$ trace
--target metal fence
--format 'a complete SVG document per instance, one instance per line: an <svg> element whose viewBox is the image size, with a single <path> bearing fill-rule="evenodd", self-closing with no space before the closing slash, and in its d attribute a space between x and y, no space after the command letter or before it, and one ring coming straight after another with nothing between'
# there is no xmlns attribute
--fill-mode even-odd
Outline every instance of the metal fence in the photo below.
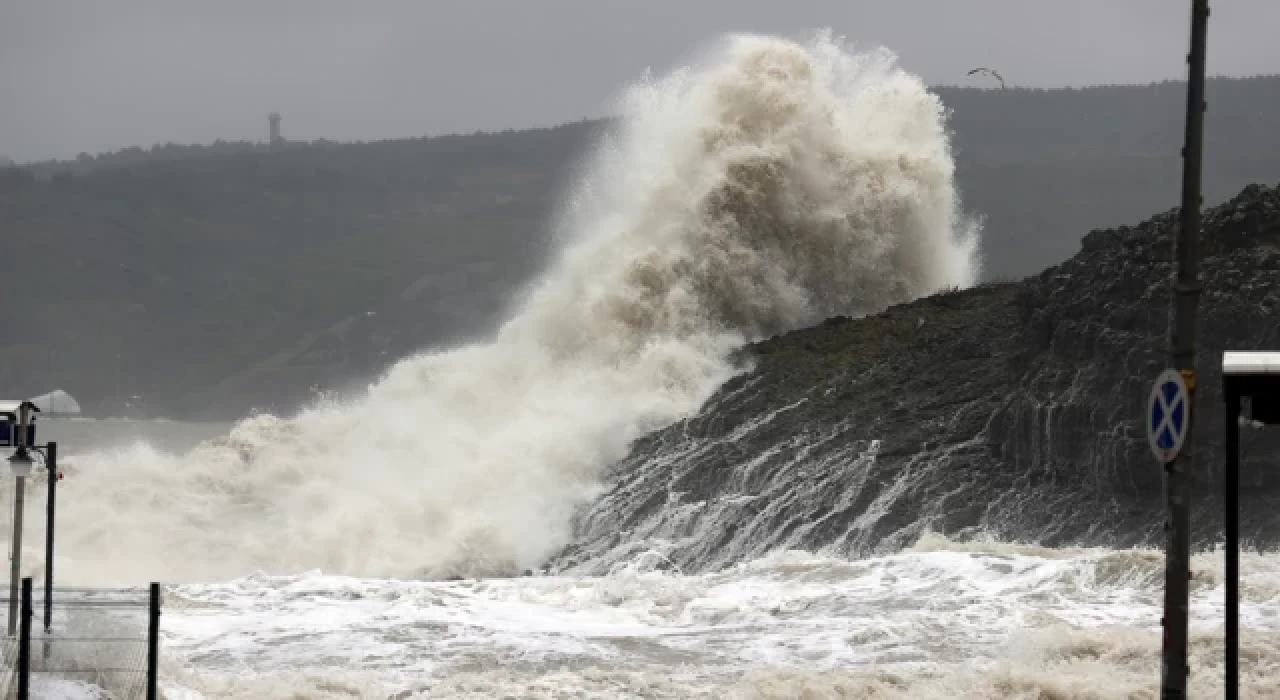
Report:
<svg viewBox="0 0 1280 700"><path fill-rule="evenodd" d="M52 591L54 597L46 604L45 591L33 591L30 578L22 580L18 636L3 638L3 666L0 670L0 684L4 698L106 697L115 700L157 700L158 645L160 594L158 583L147 589L111 589L59 588Z"/></svg>

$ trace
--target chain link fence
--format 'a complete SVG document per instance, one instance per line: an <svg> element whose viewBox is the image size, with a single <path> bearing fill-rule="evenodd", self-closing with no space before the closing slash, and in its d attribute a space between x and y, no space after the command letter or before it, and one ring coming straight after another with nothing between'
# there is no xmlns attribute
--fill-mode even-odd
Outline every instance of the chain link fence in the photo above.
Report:
<svg viewBox="0 0 1280 700"><path fill-rule="evenodd" d="M22 581L18 634L2 638L4 665L0 672L0 685L4 698L27 700L34 698L100 698L104 700L156 700L160 600L159 585L137 589L57 588L47 606L44 591L33 591L30 578ZM4 598L4 610L8 609L8 598Z"/></svg>

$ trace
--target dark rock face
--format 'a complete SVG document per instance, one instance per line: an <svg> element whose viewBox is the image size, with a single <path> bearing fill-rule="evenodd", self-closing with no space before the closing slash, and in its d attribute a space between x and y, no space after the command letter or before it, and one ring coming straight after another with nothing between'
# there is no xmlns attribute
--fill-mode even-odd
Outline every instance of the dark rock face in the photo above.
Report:
<svg viewBox="0 0 1280 700"><path fill-rule="evenodd" d="M578 539L552 565L552 569L597 572L651 550L685 571L719 567L781 548L800 548L853 556L908 546L925 528L961 537L982 533L1051 545L1162 545L1163 471L1147 448L1143 418L1150 382L1168 363L1169 288L1176 209L1136 226L1089 233L1075 258L1022 282L944 293L858 320L842 318L750 346L742 354L752 368L724 386L697 415L638 441L629 457L611 468L604 491L576 520ZM1219 366L1222 350L1280 349L1280 190L1251 186L1225 205L1205 211L1195 461L1195 539L1202 547L1220 538L1223 414ZM1265 547L1280 541L1280 429L1242 431L1241 537Z"/></svg>

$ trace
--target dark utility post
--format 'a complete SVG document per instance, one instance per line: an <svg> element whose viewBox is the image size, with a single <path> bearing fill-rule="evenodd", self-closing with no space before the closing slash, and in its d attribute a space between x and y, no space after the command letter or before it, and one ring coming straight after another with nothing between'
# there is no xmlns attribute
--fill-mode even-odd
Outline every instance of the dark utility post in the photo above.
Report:
<svg viewBox="0 0 1280 700"><path fill-rule="evenodd" d="M1224 517L1225 552L1224 649L1224 698L1234 700L1238 697L1239 535L1239 448L1243 401L1249 399L1252 425L1280 426L1280 353L1227 351L1223 353L1222 371L1226 414Z"/></svg>
<svg viewBox="0 0 1280 700"><path fill-rule="evenodd" d="M148 650L148 657L146 695L147 700L157 700L158 696L159 637L159 626L161 606L161 592L159 583L153 581L150 585L149 610Z"/></svg>
<svg viewBox="0 0 1280 700"><path fill-rule="evenodd" d="M1242 399L1240 388L1228 378L1224 383L1224 392L1226 403L1226 431L1225 442L1226 458L1224 504L1225 565L1224 646L1224 697L1228 700L1235 700L1238 696L1238 485L1239 440Z"/></svg>
<svg viewBox="0 0 1280 700"><path fill-rule="evenodd" d="M33 611L33 587L31 577L26 577L21 580L21 613L18 658L18 692L17 696L19 700L28 700L31 662L30 646Z"/></svg>
<svg viewBox="0 0 1280 700"><path fill-rule="evenodd" d="M1200 229L1202 136L1204 110L1205 46L1209 11L1208 0L1193 0L1191 18L1191 45L1187 60L1189 69L1180 225L1177 232L1175 246L1176 277L1173 287L1173 327L1171 340L1173 366L1181 373L1192 400L1186 439L1178 456L1167 465L1166 492L1168 507L1164 617L1164 633L1161 699L1182 700L1186 697L1190 542L1190 484L1196 392L1195 349L1198 303L1201 288L1199 271L1198 238Z"/></svg>
<svg viewBox="0 0 1280 700"><path fill-rule="evenodd" d="M45 567L44 627L46 634L51 633L53 595L53 573L54 561L56 489L59 476L57 461L57 442L49 442L46 448L46 466L48 481L47 489Z"/></svg>

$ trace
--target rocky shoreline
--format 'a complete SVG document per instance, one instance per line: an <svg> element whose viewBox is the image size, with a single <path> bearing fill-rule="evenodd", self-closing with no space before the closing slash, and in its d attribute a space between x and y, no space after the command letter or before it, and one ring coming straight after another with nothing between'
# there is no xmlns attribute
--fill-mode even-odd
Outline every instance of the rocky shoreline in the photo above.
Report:
<svg viewBox="0 0 1280 700"><path fill-rule="evenodd" d="M596 573L648 551L685 571L722 567L778 549L797 548L854 556L890 551L909 545L926 529L958 538L980 534L1050 545L1158 546L1162 540L1163 474L1147 448L1141 417L1150 382L1167 363L1170 265L1176 209L1131 227L1093 231L1073 258L1025 280L938 294L861 319L839 318L746 347L741 357L751 368L725 385L698 414L638 441L630 455L610 470L603 492L576 517L577 539L549 568ZM1223 349L1280 349L1280 189L1254 185L1204 215L1195 501L1194 538L1201 548L1220 538L1223 423L1219 363ZM1280 431L1247 431L1243 437L1241 534L1253 546L1271 547L1280 541Z"/></svg>

